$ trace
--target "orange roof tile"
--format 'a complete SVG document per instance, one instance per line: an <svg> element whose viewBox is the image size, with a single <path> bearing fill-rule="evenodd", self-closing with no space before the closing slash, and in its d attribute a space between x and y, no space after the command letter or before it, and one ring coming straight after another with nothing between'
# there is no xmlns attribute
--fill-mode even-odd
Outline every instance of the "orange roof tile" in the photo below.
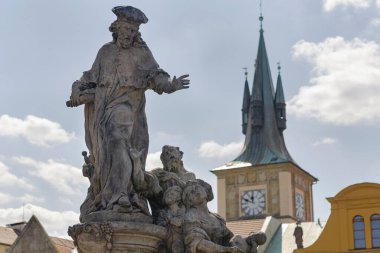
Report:
<svg viewBox="0 0 380 253"><path fill-rule="evenodd" d="M50 237L50 241L51 240L58 251L60 253L71 253L74 248L74 244L73 241L66 239L55 237Z"/></svg>
<svg viewBox="0 0 380 253"><path fill-rule="evenodd" d="M244 220L230 221L226 223L227 227L236 235L247 236L252 232L260 232L264 223L265 219L252 219L250 220Z"/></svg>
<svg viewBox="0 0 380 253"><path fill-rule="evenodd" d="M0 227L0 244L11 245L12 245L15 240L16 240L17 236L17 235L13 230L13 229L5 227Z"/></svg>

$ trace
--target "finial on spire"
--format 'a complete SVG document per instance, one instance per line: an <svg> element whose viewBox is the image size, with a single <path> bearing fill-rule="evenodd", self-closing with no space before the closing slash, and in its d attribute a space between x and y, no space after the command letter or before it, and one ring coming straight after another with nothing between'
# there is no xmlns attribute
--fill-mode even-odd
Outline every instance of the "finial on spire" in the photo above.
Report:
<svg viewBox="0 0 380 253"><path fill-rule="evenodd" d="M262 26L263 22L263 18L264 20L262 13L262 0L260 0L260 18L259 16L260 24L260 29L261 33L263 30Z"/></svg>
<svg viewBox="0 0 380 253"><path fill-rule="evenodd" d="M248 68L247 67L243 67L245 78L246 76L246 80L247 80L248 72Z"/></svg>
<svg viewBox="0 0 380 253"><path fill-rule="evenodd" d="M280 62L277 62L278 75L279 73L280 75L281 69L281 67Z"/></svg>

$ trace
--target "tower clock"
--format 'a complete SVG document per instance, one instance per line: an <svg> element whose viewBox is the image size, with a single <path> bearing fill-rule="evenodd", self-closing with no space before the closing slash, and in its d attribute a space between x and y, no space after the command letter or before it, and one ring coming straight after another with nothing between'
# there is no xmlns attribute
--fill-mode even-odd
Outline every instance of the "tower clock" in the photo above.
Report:
<svg viewBox="0 0 380 253"><path fill-rule="evenodd" d="M265 214L266 208L266 193L265 189L260 189L262 190L249 190L242 192L241 201L241 213L245 216L255 216Z"/></svg>

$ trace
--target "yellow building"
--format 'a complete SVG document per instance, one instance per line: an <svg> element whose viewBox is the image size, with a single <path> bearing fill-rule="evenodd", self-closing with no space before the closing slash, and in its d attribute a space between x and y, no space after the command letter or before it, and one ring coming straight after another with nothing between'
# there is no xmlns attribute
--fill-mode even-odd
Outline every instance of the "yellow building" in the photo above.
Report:
<svg viewBox="0 0 380 253"><path fill-rule="evenodd" d="M380 252L380 184L374 183L360 183L345 188L334 197L327 200L331 203L331 214L322 233L316 242L307 248L295 250L294 253L327 253L360 252Z"/></svg>

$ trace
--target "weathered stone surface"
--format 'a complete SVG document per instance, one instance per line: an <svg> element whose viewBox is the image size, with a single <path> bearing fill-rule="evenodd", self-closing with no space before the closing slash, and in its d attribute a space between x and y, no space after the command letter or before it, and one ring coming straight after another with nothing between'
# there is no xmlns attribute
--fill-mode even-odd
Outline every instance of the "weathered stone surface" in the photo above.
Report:
<svg viewBox="0 0 380 253"><path fill-rule="evenodd" d="M82 217L82 221L83 223L92 222L108 222L113 221L132 222L153 223L153 220L151 216L146 215L142 213L119 213L111 211L100 211L98 212L94 212L89 214Z"/></svg>
<svg viewBox="0 0 380 253"><path fill-rule="evenodd" d="M87 223L75 225L69 228L69 235L73 238L79 253L122 253L126 252L137 253L150 253L157 252L162 242L166 235L166 229L157 225L134 222L115 222L101 223L97 222L95 223Z"/></svg>
<svg viewBox="0 0 380 253"><path fill-rule="evenodd" d="M186 253L196 253L200 252L207 253L220 253L224 252L239 253L252 253L257 252L257 246L265 243L266 237L264 233L255 234L244 238L240 236L234 236L232 232L228 229L223 218L216 214L212 213L208 210L207 203L210 199L210 191L211 187L205 182L199 179L187 182L183 192L183 196L182 198L186 207L186 211L183 223L184 240Z"/></svg>
<svg viewBox="0 0 380 253"><path fill-rule="evenodd" d="M117 20L111 24L110 29L113 36L113 41L104 45L99 51L91 69L85 72L81 78L73 83L71 95L67 105L72 107L85 104L85 121L86 143L89 153L89 157L84 159L83 174L89 178L91 184L86 199L81 207L81 216L100 211L107 210L122 213L135 213L137 209L144 213L148 212L146 200L134 186L132 173L135 168L131 150L141 152L141 170L145 170L145 163L148 150L149 141L147 123L145 113L145 91L151 89L159 94L169 93L188 88L189 82L186 75L171 79L169 75L159 67L148 47L142 39L138 26L148 20L140 18L146 15L139 10L130 6L114 7L113 11L117 16Z"/></svg>

